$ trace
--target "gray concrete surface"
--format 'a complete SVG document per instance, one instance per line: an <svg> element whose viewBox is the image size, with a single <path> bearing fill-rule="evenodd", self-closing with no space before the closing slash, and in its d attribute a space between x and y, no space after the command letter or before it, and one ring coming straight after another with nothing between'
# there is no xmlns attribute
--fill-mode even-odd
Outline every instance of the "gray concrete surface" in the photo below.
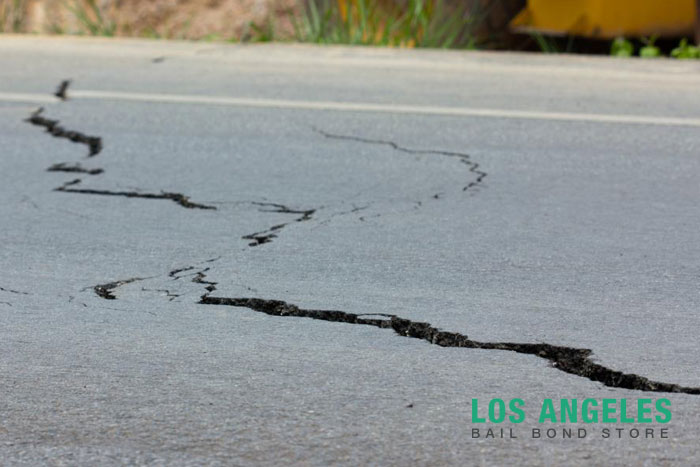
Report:
<svg viewBox="0 0 700 467"><path fill-rule="evenodd" d="M11 465L162 465L338 464L345 465L562 465L698 465L700 396L617 389L558 369L544 359L507 351L439 347L383 329L310 319L269 316L246 308L197 304L209 284L211 296L276 299L307 309L393 314L486 342L524 342L592 349L592 361L611 369L684 386L699 387L700 167L700 65L693 63L531 55L214 44L4 36L0 40L0 190L4 202L0 204L0 463ZM670 398L674 412L667 439L601 439L596 425L585 440L535 440L527 436L542 398ZM472 440L471 400L522 397L530 409L518 439ZM65 129L102 137L103 151L88 159L85 145L54 137L24 120L39 106ZM104 193L180 193L211 210L188 209L171 200L108 195ZM105 170L98 175L46 171L57 162ZM94 286L135 279L111 289L115 300L99 297ZM73 79L65 102L50 95L63 79ZM243 237L258 233L272 241L255 246ZM98 191L104 194L54 191L79 177L68 189Z"/></svg>

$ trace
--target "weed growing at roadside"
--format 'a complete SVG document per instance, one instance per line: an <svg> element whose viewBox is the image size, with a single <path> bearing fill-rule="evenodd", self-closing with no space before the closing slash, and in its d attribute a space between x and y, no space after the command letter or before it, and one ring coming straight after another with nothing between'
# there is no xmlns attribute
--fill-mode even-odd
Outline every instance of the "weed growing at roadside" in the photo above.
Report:
<svg viewBox="0 0 700 467"><path fill-rule="evenodd" d="M671 50L670 57L678 59L700 59L700 47L690 44L686 38L683 38L677 47ZM620 57L630 57L634 56L634 44L625 38L620 37L612 41L610 55ZM664 56L660 48L655 45L657 39L656 35L648 38L642 38L641 41L644 45L639 50L639 58L655 58Z"/></svg>
<svg viewBox="0 0 700 467"><path fill-rule="evenodd" d="M671 56L675 58L682 59L696 59L700 58L700 48L697 46L688 43L687 39L683 38L680 42L678 47L674 48L671 52Z"/></svg>
<svg viewBox="0 0 700 467"><path fill-rule="evenodd" d="M67 4L67 7L75 17L85 32L94 36L114 36L116 32L117 26L115 22L106 18L95 0L73 0L72 4Z"/></svg>
<svg viewBox="0 0 700 467"><path fill-rule="evenodd" d="M653 36L649 38L643 38L642 41L645 45L640 49L639 54L640 58L654 58L662 56L660 48L654 45L657 38L656 36Z"/></svg>
<svg viewBox="0 0 700 467"><path fill-rule="evenodd" d="M617 57L630 57L634 55L634 47L632 43L628 40L622 37L618 37L612 42L610 54Z"/></svg>
<svg viewBox="0 0 700 467"><path fill-rule="evenodd" d="M472 30L477 18L475 13L462 4L451 6L444 0L407 0L406 5L391 7L375 1L367 0L311 0L302 7L302 15L298 18L293 18L296 41L329 44L352 44L409 47L458 48L475 48Z"/></svg>

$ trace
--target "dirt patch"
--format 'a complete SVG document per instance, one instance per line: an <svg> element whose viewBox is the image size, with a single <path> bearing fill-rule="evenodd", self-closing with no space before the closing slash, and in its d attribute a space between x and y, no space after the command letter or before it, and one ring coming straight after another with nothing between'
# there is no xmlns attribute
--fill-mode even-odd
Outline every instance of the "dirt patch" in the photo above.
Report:
<svg viewBox="0 0 700 467"><path fill-rule="evenodd" d="M82 33L181 39L241 39L251 35L255 27L265 28L272 23L278 33L291 35L293 31L291 17L298 9L299 2L295 0L154 0L146 2L139 0L107 0L58 2L51 0L25 0L20 7L21 11L13 12L10 19L21 24L20 29L25 32L60 33ZM10 0L0 0L4 4Z"/></svg>

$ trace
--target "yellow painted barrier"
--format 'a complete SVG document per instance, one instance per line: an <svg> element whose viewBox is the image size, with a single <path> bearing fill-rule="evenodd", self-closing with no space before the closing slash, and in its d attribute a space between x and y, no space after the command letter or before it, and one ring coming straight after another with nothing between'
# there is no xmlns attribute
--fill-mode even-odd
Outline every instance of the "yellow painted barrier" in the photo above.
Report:
<svg viewBox="0 0 700 467"><path fill-rule="evenodd" d="M527 6L509 23L512 29L519 32L537 31L545 33L578 35L594 38L612 38L620 36L635 37L656 36L676 36L693 34L696 11L696 0L527 0Z"/></svg>

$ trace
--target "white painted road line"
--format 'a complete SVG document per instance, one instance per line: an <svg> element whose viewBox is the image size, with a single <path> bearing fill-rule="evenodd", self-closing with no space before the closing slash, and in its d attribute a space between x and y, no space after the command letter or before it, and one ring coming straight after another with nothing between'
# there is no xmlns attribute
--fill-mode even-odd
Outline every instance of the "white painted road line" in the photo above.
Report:
<svg viewBox="0 0 700 467"><path fill-rule="evenodd" d="M580 113L457 107L408 105L359 102L315 101L197 95L161 94L80 90L73 90L68 93L70 99L133 101L155 103L167 103L213 105L240 107L317 110L429 115L475 117L584 122L696 127L700 127L700 118L670 117L642 115ZM36 94L24 94L0 93L0 101L47 103L57 102L57 98Z"/></svg>
<svg viewBox="0 0 700 467"><path fill-rule="evenodd" d="M12 102L43 104L48 104L60 102L58 98L49 94L14 93L6 93L0 92L0 102Z"/></svg>

